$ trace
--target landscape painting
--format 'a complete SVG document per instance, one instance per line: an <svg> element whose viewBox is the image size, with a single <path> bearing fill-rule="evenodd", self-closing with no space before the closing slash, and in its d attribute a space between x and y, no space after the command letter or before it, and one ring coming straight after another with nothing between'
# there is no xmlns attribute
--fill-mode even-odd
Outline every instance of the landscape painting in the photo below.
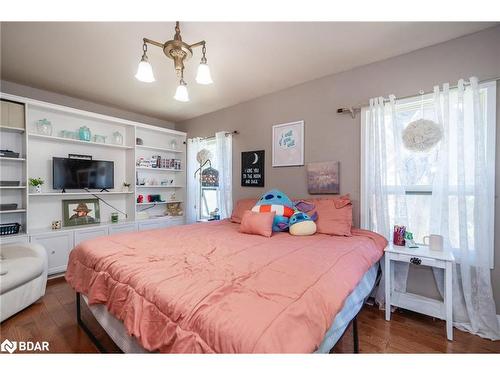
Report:
<svg viewBox="0 0 500 375"><path fill-rule="evenodd" d="M307 174L308 190L309 194L340 194L339 173L339 161L328 161L326 162L313 162L307 164Z"/></svg>

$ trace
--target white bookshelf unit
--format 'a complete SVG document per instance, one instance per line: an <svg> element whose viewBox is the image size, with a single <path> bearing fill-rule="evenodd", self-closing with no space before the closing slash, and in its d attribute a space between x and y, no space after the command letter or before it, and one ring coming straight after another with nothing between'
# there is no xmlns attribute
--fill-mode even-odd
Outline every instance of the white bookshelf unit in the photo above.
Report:
<svg viewBox="0 0 500 375"><path fill-rule="evenodd" d="M1 180L19 180L19 186L0 186L2 203L18 203L17 210L0 211L1 223L20 222L21 230L18 235L0 236L0 243L17 242L39 242L46 247L49 257L49 275L65 271L68 252L82 240L97 236L129 231L143 230L185 224L184 216L166 216L166 204L185 201L186 133L31 99L0 93L2 101L2 121L0 125L1 149L9 149L20 153L18 160L0 157ZM103 191L68 190L64 192L53 189L52 157L68 157L69 154L91 155L94 160L105 160L114 162L114 189ZM51 221L63 219L63 199L93 198L92 193L102 198L121 211L126 212L126 216L119 214L119 223L111 223L111 213L116 211L100 201L100 224L89 225L51 230ZM139 158L150 159L154 157L180 160L180 169L170 168L147 168L136 166ZM105 142L86 141L67 137L68 132L77 132L82 125L88 127L93 135L105 136ZM19 117L19 109L22 108L22 123L10 124L4 109L4 104L22 106L13 108L13 116ZM44 181L41 193L32 192L28 185L29 177L41 177ZM41 119L49 120L53 128L51 134L39 134L36 124ZM123 143L115 144L113 136L117 131L122 135ZM148 195L159 195L161 202L148 202ZM136 145L136 138L142 139L142 145ZM142 203L137 203L139 195L143 196ZM131 184L128 189L123 188L123 183Z"/></svg>

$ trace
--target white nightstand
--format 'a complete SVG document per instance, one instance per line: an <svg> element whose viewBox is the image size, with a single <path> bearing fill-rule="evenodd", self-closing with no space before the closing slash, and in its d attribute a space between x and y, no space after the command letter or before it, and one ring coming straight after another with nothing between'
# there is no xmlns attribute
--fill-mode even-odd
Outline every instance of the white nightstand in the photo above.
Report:
<svg viewBox="0 0 500 375"><path fill-rule="evenodd" d="M389 322L391 311L391 305L403 308L427 315L446 320L446 331L448 340L453 340L452 305L452 267L454 260L452 253L446 250L442 251L432 251L426 246L420 246L414 249L390 244L385 248L385 317ZM420 265L440 268L444 270L445 276L444 301L437 300L410 293L406 293L395 291L393 286L394 274L393 261L403 262Z"/></svg>

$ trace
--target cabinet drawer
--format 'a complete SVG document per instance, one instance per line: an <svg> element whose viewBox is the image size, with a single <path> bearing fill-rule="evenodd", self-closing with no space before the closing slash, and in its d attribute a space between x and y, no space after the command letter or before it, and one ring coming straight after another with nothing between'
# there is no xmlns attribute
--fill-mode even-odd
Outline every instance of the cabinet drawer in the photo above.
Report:
<svg viewBox="0 0 500 375"><path fill-rule="evenodd" d="M75 246L79 244L81 242L101 236L109 235L108 234L108 228L106 227L100 227L96 228L92 228L77 230L74 231Z"/></svg>
<svg viewBox="0 0 500 375"><path fill-rule="evenodd" d="M435 259L417 256L396 253L386 253L386 256L390 254L390 259L396 261L406 262L407 263L420 265L441 268L445 268L446 261Z"/></svg>
<svg viewBox="0 0 500 375"><path fill-rule="evenodd" d="M73 247L73 232L67 232L54 233L39 235L32 235L30 238L32 243L37 243L43 245L48 255L48 275L66 271L69 253Z"/></svg>
<svg viewBox="0 0 500 375"><path fill-rule="evenodd" d="M110 224L109 227L109 234L121 233L138 231L137 230L137 225L134 223L128 223L124 224Z"/></svg>
<svg viewBox="0 0 500 375"><path fill-rule="evenodd" d="M138 230L141 231L161 228L161 223L156 221L154 222L144 222L138 223Z"/></svg>

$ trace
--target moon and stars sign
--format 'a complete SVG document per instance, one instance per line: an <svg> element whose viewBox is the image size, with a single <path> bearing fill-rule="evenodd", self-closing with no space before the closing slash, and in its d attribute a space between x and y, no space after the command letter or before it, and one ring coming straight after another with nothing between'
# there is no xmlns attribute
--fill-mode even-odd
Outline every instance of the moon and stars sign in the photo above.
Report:
<svg viewBox="0 0 500 375"><path fill-rule="evenodd" d="M254 187L264 187L264 180L265 150L258 150L260 151L242 152L242 163L241 186Z"/></svg>

